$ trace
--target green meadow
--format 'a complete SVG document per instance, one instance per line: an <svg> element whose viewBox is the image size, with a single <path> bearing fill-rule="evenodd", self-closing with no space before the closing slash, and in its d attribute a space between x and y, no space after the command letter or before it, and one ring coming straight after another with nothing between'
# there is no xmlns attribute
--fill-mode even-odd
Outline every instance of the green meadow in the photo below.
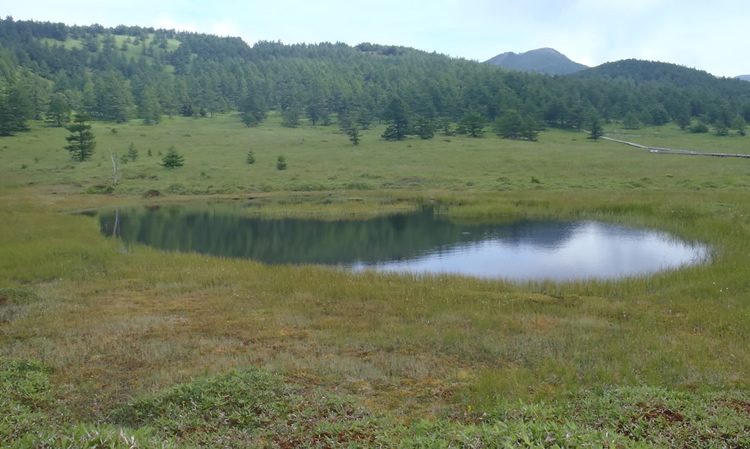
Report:
<svg viewBox="0 0 750 449"><path fill-rule="evenodd" d="M361 144L355 147L336 126L284 128L273 117L258 128L247 128L235 117L226 115L204 120L177 117L157 126L143 126L133 122L125 124L93 124L98 148L92 159L83 163L75 163L63 148L68 132L63 128L52 128L32 123L33 131L0 141L4 178L21 185L32 183L66 187L70 190L112 184L113 180L110 152L123 157L132 143L138 152L137 161L120 164L120 182L113 192L123 195L139 195L149 189L178 194L209 194L290 191L338 192L343 190L428 192L433 190L447 193L517 191L587 191L674 190L681 191L741 189L748 187L750 179L743 160L706 157L687 158L670 155L649 154L643 150L607 141L591 142L580 132L550 129L536 142L502 140L488 132L485 138L473 139L460 136L436 137L431 140L410 139L402 142L385 142L380 139L384 126L364 131ZM688 134L673 126L645 129L638 135L612 136L643 144L711 152L748 153L750 149L747 138ZM167 172L158 165L171 144L186 158L185 167ZM289 164L286 171L276 171L276 160L282 154ZM257 162L251 165L246 163L248 150L253 152Z"/></svg>
<svg viewBox="0 0 750 449"><path fill-rule="evenodd" d="M208 119L172 118L156 126L94 123L97 148L92 159L78 164L63 148L68 131L31 121L32 131L0 139L0 417L0 446L19 447L740 447L750 447L750 159L657 154L613 142L588 140L584 133L553 129L541 133L538 142L456 136L383 142L383 126L364 131L360 145L354 146L336 126L283 128L277 116L249 129L233 115L221 115ZM96 219L64 212L115 205L181 202L208 198L257 201L262 214L358 219L410 209L427 202L438 204L455 220L497 221L517 217L553 217L608 221L658 229L711 246L710 262L678 270L618 280L519 283L445 275L355 273L319 266L271 266L251 261L162 252L139 245L124 253L117 241L100 235ZM672 125L623 132L614 124L605 127L612 137L655 146L711 152L749 153L749 138L686 134ZM158 164L171 145L185 158L185 166L168 170ZM139 151L135 161L119 162L119 182L115 187L110 153L121 159L131 144ZM277 157L286 157L287 170L276 170Z"/></svg>
<svg viewBox="0 0 750 449"><path fill-rule="evenodd" d="M147 54L144 54L142 44L134 45L134 37L122 35L112 35L115 44L115 48L128 59L133 58L137 59L142 56L151 57ZM64 48L69 49L76 48L80 50L84 49L86 44L85 39L77 39L69 36L64 42L49 38L41 39L42 42L52 46L61 44ZM157 48L153 50L159 52L165 50L172 51L179 47L180 43L175 39L166 39L167 43L166 49ZM154 40L154 33L149 33L146 38L139 41L145 44L148 48ZM122 47L124 43L127 47Z"/></svg>

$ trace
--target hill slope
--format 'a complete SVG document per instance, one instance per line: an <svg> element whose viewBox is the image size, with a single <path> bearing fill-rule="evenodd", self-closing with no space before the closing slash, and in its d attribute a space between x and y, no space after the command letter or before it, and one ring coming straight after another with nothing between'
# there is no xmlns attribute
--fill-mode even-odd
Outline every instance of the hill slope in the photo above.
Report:
<svg viewBox="0 0 750 449"><path fill-rule="evenodd" d="M588 68L587 66L572 61L564 55L557 51L551 48L542 48L518 54L511 52L502 53L485 62L490 64L499 66L506 69L528 72L544 73L554 75L565 75L577 72Z"/></svg>
<svg viewBox="0 0 750 449"><path fill-rule="evenodd" d="M606 63L577 73L572 76L583 79L611 79L629 80L637 86L652 85L663 85L695 92L716 93L726 101L730 101L748 97L750 93L750 85L737 78L719 78L707 72L675 64L632 59Z"/></svg>
<svg viewBox="0 0 750 449"><path fill-rule="evenodd" d="M750 75L740 75L735 78L737 78L741 80L748 81L750 81Z"/></svg>
<svg viewBox="0 0 750 449"><path fill-rule="evenodd" d="M8 20L0 20L0 137L28 130L26 120L45 118L61 126L73 112L85 112L96 121L124 123L135 118L152 125L176 114L199 119L237 110L246 126L257 126L271 110L281 114L287 127L356 123L363 130L378 120L391 121L444 120L455 123L478 112L486 122L493 122L510 110L533 123L545 122L559 126L580 128L588 110L616 120L634 112L644 123L663 124L664 119L687 115L712 123L720 119L728 122L740 112L750 122L750 84L737 79L719 79L707 73L675 65L626 60L565 76L551 76L498 69L496 65L458 59L408 48L365 43L353 47L342 43L296 44L261 41L250 47L240 39L135 26L110 28ZM541 61L562 60L574 64L553 49L543 49L520 55L503 54L495 60L507 65L520 57L537 61L536 69L559 74L561 69L542 68ZM659 110L657 121L652 111Z"/></svg>

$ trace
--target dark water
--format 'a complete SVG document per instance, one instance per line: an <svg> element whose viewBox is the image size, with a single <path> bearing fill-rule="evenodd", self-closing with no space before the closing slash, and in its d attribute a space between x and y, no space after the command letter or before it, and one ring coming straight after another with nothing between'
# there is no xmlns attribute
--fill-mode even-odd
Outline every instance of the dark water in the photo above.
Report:
<svg viewBox="0 0 750 449"><path fill-rule="evenodd" d="M142 207L100 212L101 233L119 237L126 243L140 243L164 250L202 253L220 256L251 259L271 264L322 264L342 266L357 270L369 269L433 273L452 273L491 278L505 278L515 280L610 278L655 272L705 260L707 252L705 247L679 241L662 232L594 222L568 222L549 220L524 220L495 224L465 224L453 222L434 213L433 208L424 208L412 213L375 218L364 221L248 218L240 215L244 206L218 203L199 206Z"/></svg>

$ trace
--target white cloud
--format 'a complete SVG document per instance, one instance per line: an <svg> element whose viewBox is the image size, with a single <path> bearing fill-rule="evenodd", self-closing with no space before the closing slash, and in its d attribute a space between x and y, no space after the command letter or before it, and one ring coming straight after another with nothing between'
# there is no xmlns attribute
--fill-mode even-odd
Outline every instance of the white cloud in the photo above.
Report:
<svg viewBox="0 0 750 449"><path fill-rule="evenodd" d="M169 29L173 29L179 31L199 32L199 28L195 24L191 23L180 22L168 15L160 15L154 23L154 27L159 28Z"/></svg>
<svg viewBox="0 0 750 449"><path fill-rule="evenodd" d="M224 19L219 21L214 21L211 26L211 33L220 36L239 37L240 33L233 20L229 18Z"/></svg>

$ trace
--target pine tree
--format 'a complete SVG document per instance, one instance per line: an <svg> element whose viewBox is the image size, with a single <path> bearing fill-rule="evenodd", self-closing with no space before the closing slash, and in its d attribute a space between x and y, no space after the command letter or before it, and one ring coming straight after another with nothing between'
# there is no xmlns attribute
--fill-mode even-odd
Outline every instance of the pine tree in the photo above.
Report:
<svg viewBox="0 0 750 449"><path fill-rule="evenodd" d="M514 140L521 136L524 126L523 119L518 111L514 109L508 109L502 116L497 119L494 126L496 134L504 138L512 139Z"/></svg>
<svg viewBox="0 0 750 449"><path fill-rule="evenodd" d="M684 103L679 104L674 114L674 118L675 122L683 131L690 126L691 122L691 116L690 105L686 102L682 102Z"/></svg>
<svg viewBox="0 0 750 449"><path fill-rule="evenodd" d="M63 123L70 121L71 111L64 94L60 93L56 93L52 98L46 114L46 120L53 123L58 127L62 127Z"/></svg>
<svg viewBox="0 0 750 449"><path fill-rule="evenodd" d="M441 117L437 119L436 126L442 135L447 137L455 135L455 133L452 127L452 122L450 118L446 117Z"/></svg>
<svg viewBox="0 0 750 449"><path fill-rule="evenodd" d="M428 140L433 138L435 134L435 128L432 122L428 119L420 116L416 120L414 127L414 133L424 140Z"/></svg>
<svg viewBox="0 0 750 449"><path fill-rule="evenodd" d="M315 88L312 93L305 108L308 117L313 127L316 126L318 122L326 120L328 113L324 94L320 88Z"/></svg>
<svg viewBox="0 0 750 449"><path fill-rule="evenodd" d="M389 125L381 136L386 140L392 141L397 140L404 140L409 132L410 125L409 116L409 112L406 103L399 97L393 97L390 101L384 112L384 118L388 121Z"/></svg>
<svg viewBox="0 0 750 449"><path fill-rule="evenodd" d="M126 154L129 159L134 162L137 159L138 155L138 151L135 147L134 143L130 143Z"/></svg>
<svg viewBox="0 0 750 449"><path fill-rule="evenodd" d="M299 126L300 122L300 111L296 106L292 106L282 111L282 126L293 128Z"/></svg>
<svg viewBox="0 0 750 449"><path fill-rule="evenodd" d="M128 120L128 112L132 103L132 96L129 84L120 73L111 70L107 72L104 72L95 79L94 89L97 112L102 119L123 123Z"/></svg>
<svg viewBox="0 0 750 449"><path fill-rule="evenodd" d="M522 137L526 139L531 142L536 142L538 137L540 128L539 124L536 120L531 117L527 116L523 121L521 132Z"/></svg>
<svg viewBox="0 0 750 449"><path fill-rule="evenodd" d="M483 137L486 120L484 116L476 112L467 112L459 124L458 132L462 134L466 134L474 138L478 138Z"/></svg>
<svg viewBox="0 0 750 449"><path fill-rule="evenodd" d="M146 86L139 108L139 115L144 121L145 125L157 124L161 122L162 110L155 89L150 86Z"/></svg>
<svg viewBox="0 0 750 449"><path fill-rule="evenodd" d="M622 124L625 129L638 129L641 127L641 123L634 111L629 111L623 119ZM678 123L684 131L686 126L690 124L690 118L688 114L687 119L687 123L683 125L682 123L678 122Z"/></svg>
<svg viewBox="0 0 750 449"><path fill-rule="evenodd" d="M67 126L66 129L73 134L65 138L70 143L64 148L70 152L74 160L82 162L89 158L93 153L96 146L93 133L91 131L91 125L86 123L90 118L84 114L76 114L74 122Z"/></svg>
<svg viewBox="0 0 750 449"><path fill-rule="evenodd" d="M28 131L29 129L26 123L28 119L33 117L33 106L27 89L24 83L20 81L18 81L8 86L4 86L0 82L0 136L10 136L17 132Z"/></svg>
<svg viewBox="0 0 750 449"><path fill-rule="evenodd" d="M162 159L161 166L165 168L172 169L178 167L184 166L184 156L180 155L177 151L174 145L171 145L168 150L166 154Z"/></svg>
<svg viewBox="0 0 750 449"><path fill-rule="evenodd" d="M365 108L361 108L356 114L356 122L361 130L368 130L372 123L373 119L372 113L369 109Z"/></svg>
<svg viewBox="0 0 750 449"><path fill-rule="evenodd" d="M348 135L349 139L353 145L358 146L360 142L361 135L357 126L357 125L352 124L354 125L351 125L347 128L346 133Z"/></svg>
<svg viewBox="0 0 750 449"><path fill-rule="evenodd" d="M592 112L588 118L587 122L590 129L588 139L596 141L605 134L602 127L601 120L598 115Z"/></svg>
<svg viewBox="0 0 750 449"><path fill-rule="evenodd" d="M738 135L740 136L744 136L746 135L747 123L743 117L738 115L733 121L732 124L732 128L736 130Z"/></svg>
<svg viewBox="0 0 750 449"><path fill-rule="evenodd" d="M241 119L244 124L249 127L257 126L259 124L265 119L267 109L261 97L253 93L250 93L244 97L240 103Z"/></svg>

